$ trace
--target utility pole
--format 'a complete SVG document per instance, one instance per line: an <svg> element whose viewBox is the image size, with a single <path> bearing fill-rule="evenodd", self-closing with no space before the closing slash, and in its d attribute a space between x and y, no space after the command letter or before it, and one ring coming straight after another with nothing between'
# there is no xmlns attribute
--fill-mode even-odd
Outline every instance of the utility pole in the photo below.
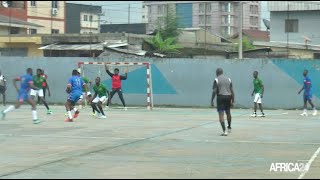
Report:
<svg viewBox="0 0 320 180"><path fill-rule="evenodd" d="M242 59L243 59L243 46L242 48L243 42L241 41L243 41L242 37L243 23L243 3L241 0L239 3L239 47L238 45L239 49L238 51L239 57L237 58Z"/></svg>
<svg viewBox="0 0 320 180"><path fill-rule="evenodd" d="M91 47L92 41L92 23L93 19L92 10L92 4L90 4L90 14L89 18L90 24L90 57L92 57L92 51Z"/></svg>
<svg viewBox="0 0 320 180"><path fill-rule="evenodd" d="M287 35L287 60L289 57L289 33L288 28L286 22L285 24L285 28L287 32L286 31ZM287 0L287 20L289 20L289 3Z"/></svg>
<svg viewBox="0 0 320 180"><path fill-rule="evenodd" d="M49 33L51 30L51 35L50 36L51 40L51 44L55 44L53 42L53 28L52 30L53 26L53 22L52 17L53 19L52 15L53 17L53 4L51 4L51 13L50 11L51 17L51 23L50 21L51 24ZM50 57L52 57L52 50L50 47Z"/></svg>
<svg viewBox="0 0 320 180"><path fill-rule="evenodd" d="M129 50L129 35L130 31L129 33L130 21L130 2L128 5L128 27L127 40L127 45L128 43L127 49L127 53Z"/></svg>
<svg viewBox="0 0 320 180"><path fill-rule="evenodd" d="M204 35L205 49L205 58L207 58L207 43L206 39L207 29L206 24L207 26L207 4L205 1L204 6Z"/></svg>

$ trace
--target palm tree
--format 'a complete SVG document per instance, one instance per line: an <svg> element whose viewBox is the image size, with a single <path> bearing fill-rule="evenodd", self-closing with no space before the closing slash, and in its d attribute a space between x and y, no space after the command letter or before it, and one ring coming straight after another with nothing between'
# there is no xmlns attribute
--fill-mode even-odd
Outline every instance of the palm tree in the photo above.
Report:
<svg viewBox="0 0 320 180"><path fill-rule="evenodd" d="M164 40L163 39L159 31L155 36L150 39L146 39L146 42L150 44L155 50L156 52L165 54L170 53L179 53L179 51L178 49L182 48L182 46L178 44L174 43L176 42L176 38L170 37L169 37Z"/></svg>

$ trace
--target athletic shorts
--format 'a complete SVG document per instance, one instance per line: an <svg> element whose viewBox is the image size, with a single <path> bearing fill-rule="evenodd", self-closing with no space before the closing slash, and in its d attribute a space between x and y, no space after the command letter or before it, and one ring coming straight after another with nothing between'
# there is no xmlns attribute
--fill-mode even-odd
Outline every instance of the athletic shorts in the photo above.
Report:
<svg viewBox="0 0 320 180"><path fill-rule="evenodd" d="M262 99L260 93L256 93L254 97L254 103L262 104L260 103L262 103Z"/></svg>
<svg viewBox="0 0 320 180"><path fill-rule="evenodd" d="M305 101L307 101L312 99L312 94L307 94L309 95L303 95L304 102Z"/></svg>
<svg viewBox="0 0 320 180"><path fill-rule="evenodd" d="M35 96L44 97L44 94L43 89L37 90L31 89L30 94L31 96Z"/></svg>
<svg viewBox="0 0 320 180"><path fill-rule="evenodd" d="M72 92L68 95L68 101L72 102L72 103L76 104L77 102L80 98L82 93Z"/></svg>
<svg viewBox="0 0 320 180"><path fill-rule="evenodd" d="M107 102L108 99L107 96L98 97L98 96L91 102L96 103L100 102L98 101L102 102L103 105L106 101Z"/></svg>
<svg viewBox="0 0 320 180"><path fill-rule="evenodd" d="M230 111L231 105L231 96L227 95L221 95L217 96L217 111L219 112Z"/></svg>
<svg viewBox="0 0 320 180"><path fill-rule="evenodd" d="M23 102L30 98L28 93L26 92L19 92L18 95L18 100L19 102Z"/></svg>
<svg viewBox="0 0 320 180"><path fill-rule="evenodd" d="M82 96L81 94L80 99L81 101L85 95L85 92L82 92ZM90 96L91 94L91 92L89 90L87 93L87 96Z"/></svg>
<svg viewBox="0 0 320 180"><path fill-rule="evenodd" d="M0 94L4 94L5 92L5 87L4 86L0 86Z"/></svg>

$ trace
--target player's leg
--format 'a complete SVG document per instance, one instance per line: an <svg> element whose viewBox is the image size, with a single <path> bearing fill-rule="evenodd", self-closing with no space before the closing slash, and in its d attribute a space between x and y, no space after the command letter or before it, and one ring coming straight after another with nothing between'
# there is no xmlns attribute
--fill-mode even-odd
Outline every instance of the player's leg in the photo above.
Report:
<svg viewBox="0 0 320 180"><path fill-rule="evenodd" d="M82 102L85 95L85 93L82 93L81 97L80 95L80 98L77 103L79 105L79 109L82 109Z"/></svg>
<svg viewBox="0 0 320 180"><path fill-rule="evenodd" d="M308 101L311 106L313 110L314 111L312 115L314 116L317 115L317 111L315 106L312 101L312 97L311 94L308 98Z"/></svg>
<svg viewBox="0 0 320 180"><path fill-rule="evenodd" d="M260 93L259 96L257 103L259 106L259 108L262 114L261 113L261 117L265 117L265 115L263 111L262 103L262 99Z"/></svg>
<svg viewBox="0 0 320 180"><path fill-rule="evenodd" d="M28 97L26 101L27 103L31 105L32 109L32 116L33 122L34 124L38 124L42 122L38 119L36 108L36 105L34 101L29 97Z"/></svg>
<svg viewBox="0 0 320 180"><path fill-rule="evenodd" d="M217 109L219 116L219 121L221 125L223 132L221 135L222 136L227 136L227 132L225 127L224 116L224 112L226 108L225 107L225 101L223 96L218 96L217 99Z"/></svg>
<svg viewBox="0 0 320 180"><path fill-rule="evenodd" d="M49 107L45 99L44 98L44 94L43 89L40 89L38 92L39 97L42 103L43 103L47 110L47 114L52 114L52 112Z"/></svg>
<svg viewBox="0 0 320 180"><path fill-rule="evenodd" d="M7 113L12 111L16 109L19 109L22 104L23 104L24 100L24 96L21 94L18 95L18 100L16 104L17 105L11 105L7 108L1 112L2 120L4 119Z"/></svg>
<svg viewBox="0 0 320 180"><path fill-rule="evenodd" d="M302 114L300 115L303 116L308 116L307 111L307 106L308 96L304 95L303 96L304 106L303 107L304 109Z"/></svg>
<svg viewBox="0 0 320 180"><path fill-rule="evenodd" d="M74 93L70 93L68 97L67 102L65 104L66 109L68 117L65 121L66 122L72 122L74 117L75 119L78 116L79 112L80 111L76 110L74 115L72 117L71 110L75 108L74 107L79 99L81 95L81 94Z"/></svg>
<svg viewBox="0 0 320 180"><path fill-rule="evenodd" d="M228 125L227 129L228 127L228 132L231 133L231 128L232 130L231 125L232 118L231 113L231 96L229 97L227 97L225 104L225 111L227 118Z"/></svg>
<svg viewBox="0 0 320 180"><path fill-rule="evenodd" d="M256 110L257 112L257 103L259 99L259 95L257 92L254 97L254 111L252 115L250 116L255 117L257 117Z"/></svg>
<svg viewBox="0 0 320 180"><path fill-rule="evenodd" d="M93 100L91 104L92 108L97 112L98 112L97 118L98 117L102 116L101 115L101 113L98 109L97 106L96 106L99 100L99 97L97 97L94 99Z"/></svg>
<svg viewBox="0 0 320 180"><path fill-rule="evenodd" d="M43 87L43 96L44 94L43 99L46 99L46 92L47 88L45 87Z"/></svg>
<svg viewBox="0 0 320 180"><path fill-rule="evenodd" d="M3 95L3 105L6 106L6 92L4 91L2 95Z"/></svg>
<svg viewBox="0 0 320 180"><path fill-rule="evenodd" d="M65 107L67 112L68 118L64 121L67 122L72 122L73 121L73 117L71 113L71 106L72 108L71 103L74 103L70 100L70 96L65 104Z"/></svg>
<svg viewBox="0 0 320 180"><path fill-rule="evenodd" d="M106 117L102 107L102 105L105 101L106 103L106 96L102 96L104 97L99 98L98 104L97 105L102 115L103 116L99 117L105 119Z"/></svg>
<svg viewBox="0 0 320 180"><path fill-rule="evenodd" d="M122 89L119 89L117 92L120 99L124 108L126 109L124 110L127 110L125 102L123 96Z"/></svg>
<svg viewBox="0 0 320 180"><path fill-rule="evenodd" d="M87 102L89 102L92 97L92 95L90 91L88 92L87 93ZM94 109L91 103L90 105L92 108L93 114L91 115L95 116L95 107Z"/></svg>
<svg viewBox="0 0 320 180"><path fill-rule="evenodd" d="M110 94L110 98L108 98L107 104L107 108L111 102L112 99L117 90L113 89L112 90Z"/></svg>

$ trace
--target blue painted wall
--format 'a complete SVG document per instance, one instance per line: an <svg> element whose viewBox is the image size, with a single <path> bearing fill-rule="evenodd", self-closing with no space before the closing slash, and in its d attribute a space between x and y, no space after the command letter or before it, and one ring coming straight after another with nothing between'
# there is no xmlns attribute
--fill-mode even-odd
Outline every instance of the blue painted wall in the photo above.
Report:
<svg viewBox="0 0 320 180"><path fill-rule="evenodd" d="M192 27L192 4L190 3L183 3L179 4L176 4L176 14L179 19L179 23L181 28L188 28Z"/></svg>

